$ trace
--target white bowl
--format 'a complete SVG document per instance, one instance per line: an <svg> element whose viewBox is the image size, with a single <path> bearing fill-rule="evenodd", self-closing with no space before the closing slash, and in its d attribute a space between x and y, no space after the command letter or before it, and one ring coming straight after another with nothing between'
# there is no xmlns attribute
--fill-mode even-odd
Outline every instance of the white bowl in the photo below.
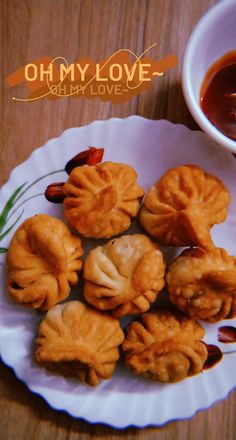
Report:
<svg viewBox="0 0 236 440"><path fill-rule="evenodd" d="M236 49L236 0L221 0L202 17L195 27L191 35L186 48L183 61L182 84L184 96L189 109L199 126L214 140L224 148L236 153L236 142L226 136L221 132L207 119L200 106L200 91L202 83L207 71L212 64L226 53Z"/></svg>

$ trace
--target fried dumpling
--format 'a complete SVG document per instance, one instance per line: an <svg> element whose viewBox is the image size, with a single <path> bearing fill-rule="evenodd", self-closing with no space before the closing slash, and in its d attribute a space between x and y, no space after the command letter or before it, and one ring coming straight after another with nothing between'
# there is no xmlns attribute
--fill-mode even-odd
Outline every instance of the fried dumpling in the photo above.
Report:
<svg viewBox="0 0 236 440"><path fill-rule="evenodd" d="M200 167L193 165L185 165L169 169L148 191L145 197L143 206L140 213L140 221L144 228L161 243L165 245L180 246L198 246L204 248L212 248L214 245L210 233L210 228L215 224L223 222L227 215L227 208L230 202L230 197L229 193L221 181L216 177L203 171Z"/></svg>
<svg viewBox="0 0 236 440"><path fill-rule="evenodd" d="M8 292L13 299L31 308L39 308L46 310L50 308L57 303L65 299L70 294L70 285L75 285L78 281L77 271L81 270L82 266L82 262L81 257L83 253L80 239L72 234L66 225L60 220L49 215L41 214L32 217L23 222L16 231L11 241L7 258L8 269L7 288Z"/></svg>
<svg viewBox="0 0 236 440"><path fill-rule="evenodd" d="M108 310L112 309L114 316L119 317L131 314L141 313L149 309L150 305L156 298L159 292L164 286L165 265L162 254L158 245L154 243L147 237L141 234L135 234L133 235L125 235L119 238L110 240L105 246L99 246L92 250L87 257L84 264L84 294L87 301L99 309Z"/></svg>
<svg viewBox="0 0 236 440"><path fill-rule="evenodd" d="M126 164L110 162L105 162L92 166L85 165L76 168L72 171L66 184L64 185L63 190L66 195L64 202L64 210L65 216L68 222L73 228L86 237L101 238L109 238L122 232L128 229L131 223L131 219L136 216L139 210L142 197L144 193L143 189L136 183L137 177L136 171L130 166Z"/></svg>
<svg viewBox="0 0 236 440"><path fill-rule="evenodd" d="M140 321L133 321L127 328L127 335L122 347L125 354L125 364L135 373L151 379L163 382L176 382L200 373L207 358L207 349L204 343L200 341L204 336L205 332L201 325L195 321L180 313L163 310L150 312L142 315Z"/></svg>
<svg viewBox="0 0 236 440"><path fill-rule="evenodd" d="M224 249L216 248L211 251L198 248L192 248L184 251L170 266L166 278L171 301L180 309L192 317L205 320L209 322L216 322L223 319L236 317L236 258L229 255Z"/></svg>
<svg viewBox="0 0 236 440"><path fill-rule="evenodd" d="M93 386L98 385L101 379L109 379L112 375L117 362L119 358L119 351L118 346L124 341L124 335L118 320L114 318L89 307L78 301L68 301L70 302L55 306L48 312L39 327L35 355L36 361L41 365L52 371L62 375L75 377Z"/></svg>

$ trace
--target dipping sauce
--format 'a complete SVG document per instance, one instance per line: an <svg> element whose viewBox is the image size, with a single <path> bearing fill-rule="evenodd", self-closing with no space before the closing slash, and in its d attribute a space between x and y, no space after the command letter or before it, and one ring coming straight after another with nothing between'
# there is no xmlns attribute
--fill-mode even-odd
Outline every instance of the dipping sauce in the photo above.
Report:
<svg viewBox="0 0 236 440"><path fill-rule="evenodd" d="M213 125L217 127L224 135L236 141L236 50L226 54L214 63L207 72L202 84L200 95L200 105L204 113Z"/></svg>

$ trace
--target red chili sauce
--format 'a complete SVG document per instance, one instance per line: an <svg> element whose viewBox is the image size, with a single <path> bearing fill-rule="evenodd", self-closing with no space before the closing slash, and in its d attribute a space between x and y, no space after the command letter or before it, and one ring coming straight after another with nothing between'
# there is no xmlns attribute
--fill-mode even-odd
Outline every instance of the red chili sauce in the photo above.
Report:
<svg viewBox="0 0 236 440"><path fill-rule="evenodd" d="M204 113L213 125L217 127L224 135L236 141L236 50L226 54L218 60L209 68L203 81L200 93L200 105Z"/></svg>

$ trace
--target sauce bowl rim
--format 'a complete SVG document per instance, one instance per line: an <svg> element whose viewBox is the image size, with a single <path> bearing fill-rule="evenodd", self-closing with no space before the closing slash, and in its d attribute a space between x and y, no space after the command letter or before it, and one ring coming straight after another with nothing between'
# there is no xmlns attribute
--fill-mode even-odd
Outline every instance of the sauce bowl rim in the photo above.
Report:
<svg viewBox="0 0 236 440"><path fill-rule="evenodd" d="M200 19L195 26L191 34L186 47L183 59L182 76L182 88L185 100L192 115L202 130L221 146L228 151L236 153L236 142L225 135L211 123L205 115L200 106L200 95L199 98L199 103L196 99L194 95L191 79L191 67L197 45L198 46L202 32L204 31L214 23L214 21L232 6L236 6L235 0L221 0L221 1L209 9Z"/></svg>

